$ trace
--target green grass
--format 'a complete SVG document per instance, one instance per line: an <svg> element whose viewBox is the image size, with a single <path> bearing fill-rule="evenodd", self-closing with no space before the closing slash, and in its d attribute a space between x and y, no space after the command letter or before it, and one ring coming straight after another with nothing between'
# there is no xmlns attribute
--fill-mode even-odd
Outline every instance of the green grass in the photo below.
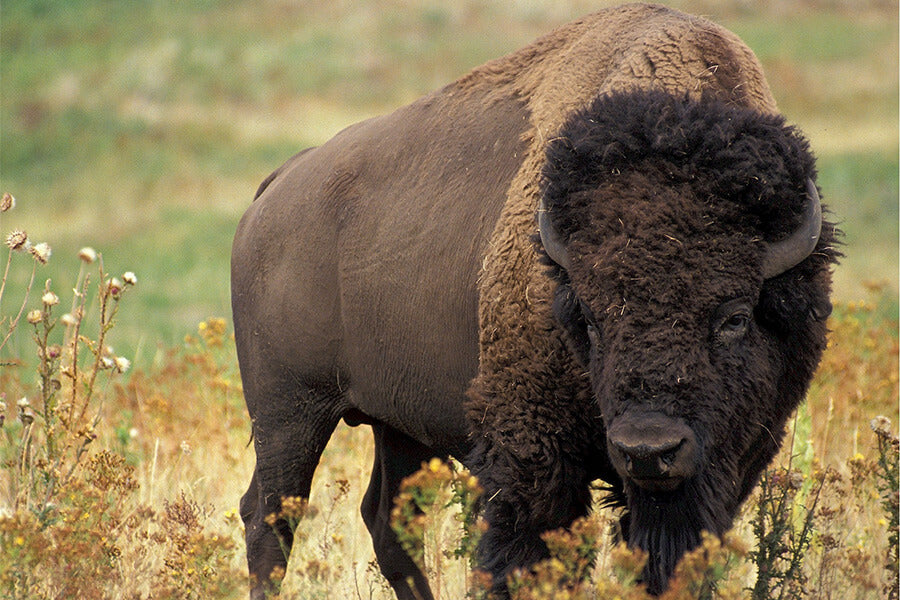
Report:
<svg viewBox="0 0 900 600"><path fill-rule="evenodd" d="M874 152L854 152L840 155L827 155L819 160L820 182L827 195L825 200L833 210L833 217L845 233L843 240L845 257L835 275L838 292L844 297L862 297L862 289L867 283L886 282L890 288L896 290L898 234L898 193L898 156Z"/></svg>
<svg viewBox="0 0 900 600"><path fill-rule="evenodd" d="M0 191L11 191L19 200L19 209L3 217L0 234L19 226L56 247L53 261L72 261L79 246L92 245L104 254L109 271L134 269L142 283L128 309L141 316L119 332L122 343L149 359L157 342L174 343L210 313L228 316L228 259L232 231L261 179L300 148L322 143L343 127L371 115L387 112L448 82L482 62L514 50L561 23L598 7L594 2L541 2L513 6L486 0L439 2L405 0L347 5L321 1L299 3L228 1L140 2L19 0L0 4ZM898 285L897 231L898 157L897 13L893 8L840 11L824 1L821 9L797 1L756 8L741 2L708 3L697 0L669 4L706 14L738 33L759 54L782 111L808 134L818 155L823 193L846 234L845 260L836 277L838 297L857 298L868 280L885 280L894 292ZM43 278L61 272L51 262Z"/></svg>
<svg viewBox="0 0 900 600"><path fill-rule="evenodd" d="M143 366L155 360L163 349L180 345L186 334L194 333L199 322L211 316L230 316L229 272L230 246L236 224L232 217L215 212L200 212L186 208L163 207L139 226L125 227L106 245L95 246L103 256L104 268L109 275L120 277L126 271L136 272L138 279L138 290L121 308L117 318L116 351ZM65 242L53 247L53 255L47 265L38 267L33 298L39 298L45 280L51 278L55 291L69 290L75 282L73 278L79 267L77 254L82 245ZM23 288L30 271L21 267L12 270L10 291L14 294ZM26 336L19 336L18 345L10 349L10 356L21 355L21 350L30 343ZM16 306L16 296L4 302L4 308ZM97 283L96 270L88 268L93 284ZM19 265L30 262L27 257L15 257Z"/></svg>
<svg viewBox="0 0 900 600"><path fill-rule="evenodd" d="M752 48L759 59L764 62L786 59L806 64L826 65L835 62L867 60L873 49L891 43L896 34L890 20L866 18L849 19L848 15L812 9L806 12L787 15L774 19L769 15L754 15L732 22L729 27Z"/></svg>

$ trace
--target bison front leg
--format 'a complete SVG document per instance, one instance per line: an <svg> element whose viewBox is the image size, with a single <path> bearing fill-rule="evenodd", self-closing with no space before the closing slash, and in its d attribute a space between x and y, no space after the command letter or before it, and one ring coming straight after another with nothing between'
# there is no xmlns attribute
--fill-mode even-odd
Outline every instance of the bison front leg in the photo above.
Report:
<svg viewBox="0 0 900 600"><path fill-rule="evenodd" d="M574 520L587 514L591 508L590 479L585 468L571 457L556 453L523 457L510 448L492 447L484 439L471 456L471 467L483 488L483 515L489 527L480 540L477 555L479 565L493 576L492 594L500 599L508 597L507 583L509 575L517 568L527 568L549 556L546 544L541 538L542 533L571 525Z"/></svg>
<svg viewBox="0 0 900 600"><path fill-rule="evenodd" d="M507 577L515 568L528 568L549 555L541 536L544 532L570 526L574 520L588 514L591 502L590 483L597 478L607 479L615 474L605 454L605 429L591 394L587 375L567 364L571 359L558 339L545 354L509 362L505 368L496 369L496 360L485 366L468 390L467 417L472 428L473 448L464 462L483 487L483 512L488 528L478 546L479 564L493 576L494 594L507 598ZM515 356L514 347L506 355Z"/></svg>
<svg viewBox="0 0 900 600"><path fill-rule="evenodd" d="M432 600L433 596L426 578L420 569L402 547L391 525L391 513L403 479L414 473L436 453L390 426L377 422L372 425L375 443L375 458L370 482L361 507L361 512L372 538L373 546L380 569L390 584L399 600Z"/></svg>

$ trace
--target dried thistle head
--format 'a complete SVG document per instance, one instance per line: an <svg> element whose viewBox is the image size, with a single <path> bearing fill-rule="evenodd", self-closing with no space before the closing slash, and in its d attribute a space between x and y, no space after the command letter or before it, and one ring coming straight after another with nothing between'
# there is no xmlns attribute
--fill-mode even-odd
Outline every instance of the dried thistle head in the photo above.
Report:
<svg viewBox="0 0 900 600"><path fill-rule="evenodd" d="M35 259L37 261L41 264L47 264L52 252L51 246L45 242L41 242L31 247L30 252Z"/></svg>
<svg viewBox="0 0 900 600"><path fill-rule="evenodd" d="M105 285L106 289L105 291L114 299L118 299L122 293L123 287L122 281L115 277L114 277L107 280Z"/></svg>
<svg viewBox="0 0 900 600"><path fill-rule="evenodd" d="M9 192L5 192L0 199L0 212L6 212L14 208L16 204L15 199Z"/></svg>
<svg viewBox="0 0 900 600"><path fill-rule="evenodd" d="M878 436L888 441L896 438L892 432L891 421L887 416L878 415L870 421L870 427Z"/></svg>
<svg viewBox="0 0 900 600"><path fill-rule="evenodd" d="M124 373L130 368L131 364L129 360L124 357L119 356L114 359L116 371L120 373Z"/></svg>
<svg viewBox="0 0 900 600"><path fill-rule="evenodd" d="M34 422L34 413L31 407L30 403L26 397L22 397L17 403L19 411L19 419L26 427Z"/></svg>
<svg viewBox="0 0 900 600"><path fill-rule="evenodd" d="M46 306L54 306L59 303L59 299L57 295L51 291L48 290L43 294L41 299L43 304Z"/></svg>
<svg viewBox="0 0 900 600"><path fill-rule="evenodd" d="M25 231L16 229L9 234L6 239L6 244L11 250L18 251L26 251L30 249L30 245L28 241L27 233Z"/></svg>
<svg viewBox="0 0 900 600"><path fill-rule="evenodd" d="M78 254L79 259L83 262L89 264L93 263L97 258L97 253L93 248L89 247L83 247Z"/></svg>

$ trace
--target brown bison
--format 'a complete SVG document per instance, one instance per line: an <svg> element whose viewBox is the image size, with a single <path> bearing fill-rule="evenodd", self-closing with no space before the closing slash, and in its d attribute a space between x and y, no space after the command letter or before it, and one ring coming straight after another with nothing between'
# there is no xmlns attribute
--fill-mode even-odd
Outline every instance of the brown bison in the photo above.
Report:
<svg viewBox="0 0 900 600"><path fill-rule="evenodd" d="M568 524L590 510L589 485L600 478L610 486L610 502L622 507L621 536L650 555L643 579L654 594L663 591L678 559L699 542L701 530L722 534L781 443L785 421L803 398L825 343L835 228L822 219L813 158L805 140L779 116L755 56L732 34L709 22L653 5L629 5L584 17L396 112L349 127L322 146L294 156L264 181L237 229L232 256L232 300L238 355L257 459L252 481L241 503L254 598L265 595L273 567L287 565L277 537L293 540L287 523L266 524L284 496L307 497L320 454L339 420L372 425L376 461L361 509L382 570L399 598L432 598L426 579L398 544L388 520L399 482L432 456L456 456L477 475L483 487L486 530L478 554L502 596L509 570L534 564L548 553L539 534Z"/></svg>

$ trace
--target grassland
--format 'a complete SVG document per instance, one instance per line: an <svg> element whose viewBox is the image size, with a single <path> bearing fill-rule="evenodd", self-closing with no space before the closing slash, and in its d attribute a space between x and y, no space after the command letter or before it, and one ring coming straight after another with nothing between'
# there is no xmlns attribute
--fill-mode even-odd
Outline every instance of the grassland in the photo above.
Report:
<svg viewBox="0 0 900 600"><path fill-rule="evenodd" d="M576 16L610 3L389 0L382 2L189 1L128 3L94 0L17 0L0 3L0 190L15 194L19 207L0 216L2 235L16 227L53 246L52 260L37 271L38 289L48 277L65 304L79 268L78 249L89 244L101 252L107 273L137 272L138 284L122 302L109 342L135 366L127 375L112 376L89 402L104 401L92 453L104 449L125 458L134 487L122 475L101 494L78 495L82 514L102 513L119 524L112 570L85 574L112 578L100 597L145 597L152 590L178 597L239 597L243 590L225 584L241 574L240 528L233 512L252 465L233 349L214 317L229 317L228 260L233 229L261 179L297 149L322 143L343 127L368 116L387 112ZM836 274L836 338L798 421L798 452L808 458L802 473L812 478L815 464L834 467L846 483L872 466L876 451L867 421L878 414L897 415L898 166L898 21L896 4L822 2L686 2L669 4L708 15L738 33L761 58L781 110L808 135L817 154L824 197L845 232L845 260ZM341 428L328 448L311 502L320 512L302 523L307 537L287 586L306 598L338 589L347 597L388 597L369 566L371 547L356 512L372 456L366 430ZM21 361L17 367L0 367L0 388L8 405L0 448L6 470L21 444L22 424L13 403L20 397L37 397L38 383L32 338L24 325L0 352L0 362ZM841 560L873 561L887 542L875 489L873 498L852 498L859 511L822 525L846 527ZM22 542L48 566L40 544L82 541L60 557L74 561L105 545L88 530L66 530L54 541L35 533ZM851 592L807 597L880 597L877 565L865 563ZM0 317L17 307L31 269L15 263ZM465 563L446 563L442 584L446 597L461 597L466 575ZM85 462L78 470L94 482L126 468ZM13 505L12 470L1 472L0 507ZM453 545L455 534L438 528L431 545ZM86 332L95 325L96 299L87 308ZM192 541L214 551L202 559L191 553ZM22 523L9 539L15 542L31 525ZM119 506L108 497L110 490L129 500ZM828 555L820 538L812 556ZM749 516L738 529L749 540ZM41 307L36 289L28 307ZM212 564L217 576L200 577ZM147 551L147 534L159 549Z"/></svg>
<svg viewBox="0 0 900 600"><path fill-rule="evenodd" d="M133 4L81 0L63 3L31 1L5 2L0 10L0 80L0 185L28 206L6 227L23 226L34 236L53 240L58 256L68 256L88 242L103 253L111 267L141 271L149 287L125 314L141 328L123 324L122 343L136 351L138 365L153 357L155 341L173 344L202 317L228 314L228 254L234 226L261 178L298 149L323 142L343 127L367 116L386 112L457 77L483 61L519 47L550 28L590 9L587 2L515 4L512 10L493 2L432 3L412 0L375 3L285 2L148 2ZM868 280L885 280L896 291L898 266L897 18L892 8L841 12L828 4L776 3L755 10L742 3L674 3L712 16L741 35L760 56L785 115L809 135L818 154L825 197L846 232L846 260L836 279L839 298L854 299Z"/></svg>

